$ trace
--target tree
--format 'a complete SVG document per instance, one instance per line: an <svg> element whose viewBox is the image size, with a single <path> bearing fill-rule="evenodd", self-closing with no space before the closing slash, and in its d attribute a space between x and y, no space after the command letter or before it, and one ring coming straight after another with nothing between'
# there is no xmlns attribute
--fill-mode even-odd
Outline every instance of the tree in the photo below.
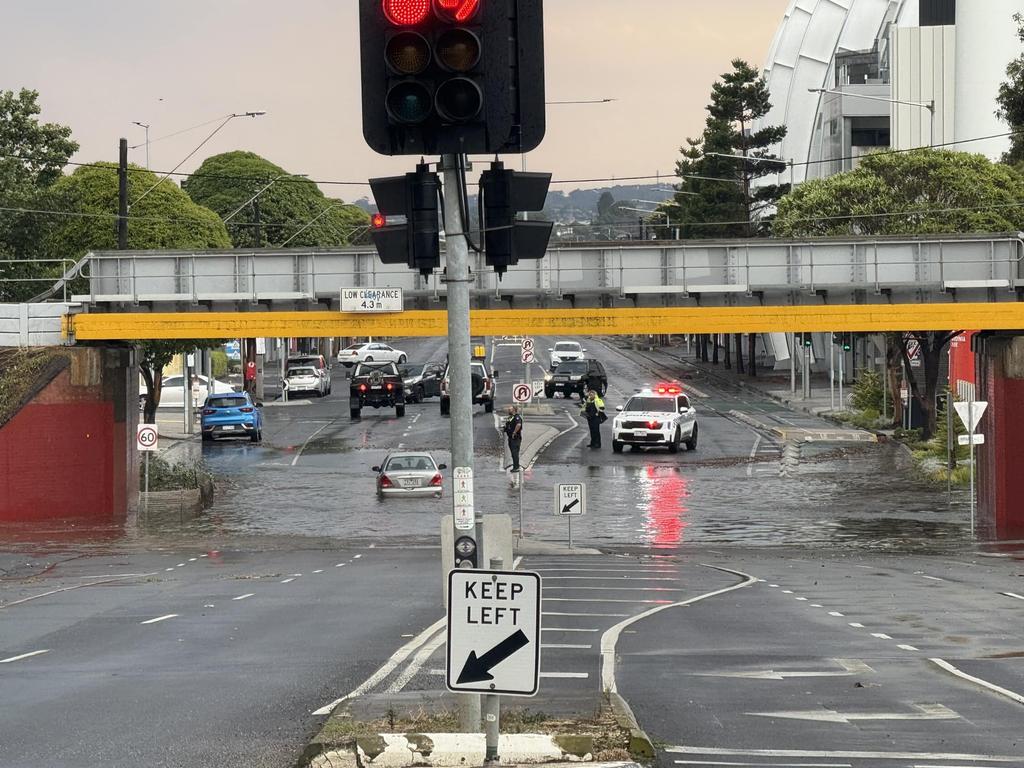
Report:
<svg viewBox="0 0 1024 768"><path fill-rule="evenodd" d="M314 182L288 173L282 168L251 152L235 151L209 157L182 186L193 201L216 212L222 219L235 214L227 224L234 247L278 247L287 242L289 246L326 247L347 245L359 241L365 242L370 217L362 210L341 200L326 197ZM274 182L253 201L248 202L270 183Z"/></svg>
<svg viewBox="0 0 1024 768"><path fill-rule="evenodd" d="M763 231L757 222L769 216L776 202L789 187L776 185L763 185L753 190L753 182L760 178L779 173L787 167L770 150L786 136L786 127L766 126L754 131L755 122L765 117L771 109L770 95L766 81L755 69L741 59L732 61L732 71L725 73L713 86L705 128L700 138L687 138L687 145L681 148L682 157L677 163L677 174L682 180L673 204L662 208L671 219L682 225L685 236L699 238L752 236Z"/></svg>
<svg viewBox="0 0 1024 768"><path fill-rule="evenodd" d="M1024 211L1019 205L1024 196L1024 176L1008 166L993 163L980 155L924 149L903 153L882 153L866 156L856 170L827 178L806 182L779 201L777 217L773 223L774 234L779 237L863 235L914 235L955 233L1020 231L1024 224ZM893 373L901 362L911 383L911 391L927 418L924 436L929 437L935 433L939 367L944 348L957 333L920 331L887 335L888 384L894 391L894 403L898 395ZM907 342L914 339L920 344L925 386L922 392L911 374Z"/></svg>
<svg viewBox="0 0 1024 768"><path fill-rule="evenodd" d="M1004 163L1015 164L1024 161L1024 109L1024 54L1010 62L1006 70L1007 80L1000 85L997 100L999 106L996 115L1007 123L1016 134L1011 137L1011 148L1003 157ZM1018 28L1018 37L1024 44L1024 15L1018 13L1012 17Z"/></svg>
<svg viewBox="0 0 1024 768"><path fill-rule="evenodd" d="M173 183L164 181L157 185L158 177L149 171L132 166L129 175L129 201L136 201L130 208L128 245L132 249L196 249L229 248L231 243L223 223L215 213L195 203ZM116 248L116 212L118 208L118 183L117 166L109 163L96 163L77 169L72 175L63 177L48 191L47 198L55 210L73 212L77 215L59 220L46 235L44 246L46 252L78 259L93 250L112 250ZM144 411L146 421L152 423L159 403L162 371L173 355L216 345L217 341L143 341L141 345L142 361L140 369L148 391Z"/></svg>
<svg viewBox="0 0 1024 768"><path fill-rule="evenodd" d="M62 169L79 147L71 138L71 129L65 126L39 122L39 92L23 89L17 93L0 90L0 203L4 208L34 210L45 208L42 199L45 190L61 177ZM41 251L42 236L54 218L41 214L7 210L0 212L0 260L27 261L46 257ZM0 301L23 301L41 292L46 285L42 282L58 270L47 270L43 264L20 264L0 264L0 278L15 279L32 282L0 283Z"/></svg>

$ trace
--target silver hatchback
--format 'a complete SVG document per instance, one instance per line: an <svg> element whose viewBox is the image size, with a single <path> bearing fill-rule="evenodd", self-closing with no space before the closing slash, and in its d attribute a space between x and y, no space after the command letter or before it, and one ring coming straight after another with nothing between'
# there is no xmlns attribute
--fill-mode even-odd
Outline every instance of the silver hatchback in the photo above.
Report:
<svg viewBox="0 0 1024 768"><path fill-rule="evenodd" d="M410 497L429 496L440 498L443 493L443 481L442 470L447 468L445 464L438 464L429 453L391 453L381 465L371 468L377 473L376 482L377 493L380 497L393 496L406 496Z"/></svg>

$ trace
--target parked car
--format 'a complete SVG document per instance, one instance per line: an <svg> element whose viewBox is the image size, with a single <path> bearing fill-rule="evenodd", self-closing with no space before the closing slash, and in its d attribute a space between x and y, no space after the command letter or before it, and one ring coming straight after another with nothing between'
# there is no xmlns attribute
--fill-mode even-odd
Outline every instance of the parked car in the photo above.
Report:
<svg viewBox="0 0 1024 768"><path fill-rule="evenodd" d="M583 360L586 352L579 343L570 341L558 341L549 351L552 369L557 368L561 363L572 360Z"/></svg>
<svg viewBox="0 0 1024 768"><path fill-rule="evenodd" d="M393 362L397 364L403 364L407 362L407 356L405 352L396 349L386 344L372 343L354 344L340 351L338 355L338 362L349 368L358 363L365 362Z"/></svg>
<svg viewBox="0 0 1024 768"><path fill-rule="evenodd" d="M206 398L201 415L201 432L203 441L208 442L223 437L248 437L252 443L262 441L263 416L261 410L246 392L219 395L213 395Z"/></svg>
<svg viewBox="0 0 1024 768"><path fill-rule="evenodd" d="M412 365L408 364L399 366L399 371L403 378L405 387L405 395L407 402L420 403L426 398L440 395L440 387L444 374L445 366L441 363L431 362L424 365Z"/></svg>
<svg viewBox="0 0 1024 768"><path fill-rule="evenodd" d="M195 375L192 388L192 394L193 404L198 408L210 395L229 394L234 393L235 389L227 383L214 379L211 386L209 378L203 375ZM184 408L184 376L179 375L163 378L159 408ZM145 391L143 386L143 396Z"/></svg>
<svg viewBox="0 0 1024 768"><path fill-rule="evenodd" d="M361 408L368 406L377 409L384 407L394 407L396 416L400 418L405 416L405 406L404 383L395 363L368 362L358 364L350 380L350 415L353 420L361 418Z"/></svg>
<svg viewBox="0 0 1024 768"><path fill-rule="evenodd" d="M294 367L313 367L327 375L328 383L330 382L330 367L327 360L324 355L316 353L293 355L287 359L285 368L286 372Z"/></svg>
<svg viewBox="0 0 1024 768"><path fill-rule="evenodd" d="M602 363L594 359L567 361L545 376L544 386L545 398L553 398L556 393L561 393L566 397L571 397L574 393L583 398L586 389L593 389L603 396L607 390L608 383L607 374Z"/></svg>
<svg viewBox="0 0 1024 768"><path fill-rule="evenodd" d="M486 412L494 412L495 381L485 362L476 360L471 360L472 404L483 404ZM442 416L450 415L450 395L449 370L446 368L441 384L440 399L440 412Z"/></svg>
<svg viewBox="0 0 1024 768"><path fill-rule="evenodd" d="M311 393L318 397L323 397L330 393L329 379L326 371L309 366L289 368L285 380L287 384L289 397L296 393L306 392Z"/></svg>
<svg viewBox="0 0 1024 768"><path fill-rule="evenodd" d="M620 453L627 444L635 450L642 447L667 447L670 453L678 453L681 444L685 444L689 451L696 451L699 433L695 410L679 384L663 384L653 388L645 389L629 399L625 405L616 408L617 414L613 421L612 444L614 453Z"/></svg>
<svg viewBox="0 0 1024 768"><path fill-rule="evenodd" d="M443 493L443 477L441 473L446 467L444 463L438 464L429 453L395 453L388 456L381 466L373 466L373 471L377 473L376 488L379 497L396 496L408 496L412 497L429 495L439 499Z"/></svg>

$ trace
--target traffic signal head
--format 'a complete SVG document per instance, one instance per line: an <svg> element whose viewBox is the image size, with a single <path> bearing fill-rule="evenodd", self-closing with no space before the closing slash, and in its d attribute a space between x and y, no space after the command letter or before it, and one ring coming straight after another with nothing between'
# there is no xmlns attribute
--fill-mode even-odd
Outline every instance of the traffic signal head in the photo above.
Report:
<svg viewBox="0 0 1024 768"><path fill-rule="evenodd" d="M437 175L429 171L428 165L420 164L415 172L401 176L371 179L370 186L379 210L371 219L371 236L382 262L389 264L404 264L426 276L440 266L439 183ZM387 216L405 216L406 222L399 224L388 224Z"/></svg>
<svg viewBox="0 0 1024 768"><path fill-rule="evenodd" d="M359 0L360 10L364 137L371 148L384 155L525 152L538 146L544 135L543 35L542 0Z"/></svg>
<svg viewBox="0 0 1024 768"><path fill-rule="evenodd" d="M804 346L809 348L813 346L813 337L811 333L802 334Z"/></svg>
<svg viewBox="0 0 1024 768"><path fill-rule="evenodd" d="M842 349L845 351L851 351L852 347L853 335L852 333L842 333Z"/></svg>
<svg viewBox="0 0 1024 768"><path fill-rule="evenodd" d="M516 215L522 211L538 211L543 209L552 175L543 173L527 173L506 169L502 162L493 162L489 170L483 172L480 180L481 208L484 219L480 222L484 237L486 263L501 277L511 265L517 264L520 259L540 259L544 257L553 227L553 222L519 220Z"/></svg>

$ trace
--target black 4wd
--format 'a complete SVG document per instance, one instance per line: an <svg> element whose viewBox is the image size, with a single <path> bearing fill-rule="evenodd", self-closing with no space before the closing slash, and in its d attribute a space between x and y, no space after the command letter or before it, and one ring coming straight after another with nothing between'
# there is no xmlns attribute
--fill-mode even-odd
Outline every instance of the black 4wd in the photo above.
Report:
<svg viewBox="0 0 1024 768"><path fill-rule="evenodd" d="M608 384L607 375L603 365L600 361L592 359L570 360L563 362L554 370L545 376L544 389L545 397L549 399L554 397L555 393L560 392L567 398L576 393L582 398L587 388L594 390L603 396L606 392Z"/></svg>
<svg viewBox="0 0 1024 768"><path fill-rule="evenodd" d="M404 382L395 363L358 363L352 377L350 385L350 414L352 419L359 419L363 407L368 406L378 409L382 407L395 407L396 417L405 417L405 407Z"/></svg>

